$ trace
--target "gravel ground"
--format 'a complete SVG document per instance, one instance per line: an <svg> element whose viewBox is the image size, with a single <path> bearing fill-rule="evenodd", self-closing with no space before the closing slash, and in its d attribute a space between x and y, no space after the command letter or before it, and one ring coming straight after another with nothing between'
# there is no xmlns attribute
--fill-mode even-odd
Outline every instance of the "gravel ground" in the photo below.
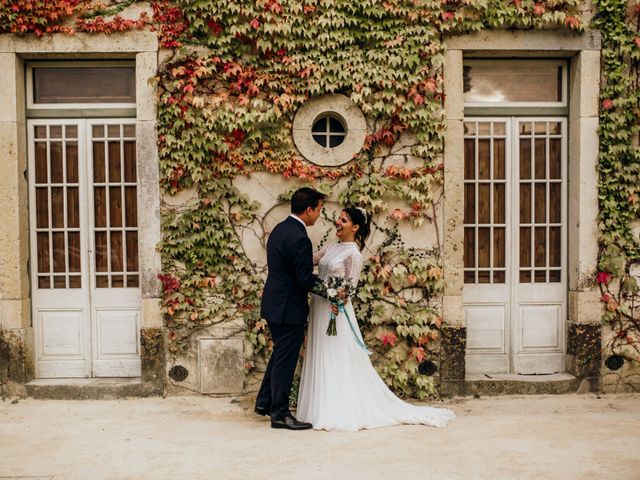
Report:
<svg viewBox="0 0 640 480"><path fill-rule="evenodd" d="M332 479L455 479L581 479L640 479L640 457L638 453L640 426L640 394L611 396L579 395L500 397L473 399L452 399L438 404L455 410L458 418L443 430L422 426L400 426L350 433L315 431L294 432L271 429L267 419L255 415L249 409L250 399L179 396L161 398L84 401L23 400L16 403L0 402L0 479L17 478L68 480L129 479L279 479Z"/></svg>

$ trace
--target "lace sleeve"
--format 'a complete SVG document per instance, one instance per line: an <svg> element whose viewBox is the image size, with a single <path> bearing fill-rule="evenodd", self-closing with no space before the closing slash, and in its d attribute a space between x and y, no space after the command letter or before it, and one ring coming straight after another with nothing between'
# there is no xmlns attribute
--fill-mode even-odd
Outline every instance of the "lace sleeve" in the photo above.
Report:
<svg viewBox="0 0 640 480"><path fill-rule="evenodd" d="M329 246L329 243L325 243L325 245L317 252L313 254L313 265L317 265L326 252Z"/></svg>
<svg viewBox="0 0 640 480"><path fill-rule="evenodd" d="M360 252L355 252L347 258L345 264L345 277L350 280L353 286L356 287L359 281L363 261Z"/></svg>

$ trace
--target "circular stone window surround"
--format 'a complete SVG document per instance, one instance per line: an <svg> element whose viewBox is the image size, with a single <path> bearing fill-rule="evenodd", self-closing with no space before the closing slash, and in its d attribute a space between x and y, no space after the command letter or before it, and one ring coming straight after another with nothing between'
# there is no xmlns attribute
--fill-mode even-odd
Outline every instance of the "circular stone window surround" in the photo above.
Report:
<svg viewBox="0 0 640 480"><path fill-rule="evenodd" d="M339 166L349 162L353 157L363 146L367 133L366 120L361 110L346 96L337 94L332 94L308 100L296 113L293 123L293 139L296 146L304 158L317 165L330 167ZM344 124L347 132L343 142L334 148L320 146L312 137L312 127L318 118L324 115L332 115L338 117Z"/></svg>

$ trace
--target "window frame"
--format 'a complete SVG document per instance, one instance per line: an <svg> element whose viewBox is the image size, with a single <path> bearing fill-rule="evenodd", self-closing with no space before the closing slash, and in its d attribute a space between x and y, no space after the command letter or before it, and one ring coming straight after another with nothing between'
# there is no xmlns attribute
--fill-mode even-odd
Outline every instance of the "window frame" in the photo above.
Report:
<svg viewBox="0 0 640 480"><path fill-rule="evenodd" d="M25 73L27 109L36 111L49 110L79 110L96 109L103 110L126 109L136 109L137 98L134 102L116 103L108 103L104 102L90 103L34 103L34 91L33 68L69 68L102 67L106 68L113 67L128 67L134 69L134 83L135 81L136 62L133 60L119 60L97 61L93 61L37 61L27 63Z"/></svg>

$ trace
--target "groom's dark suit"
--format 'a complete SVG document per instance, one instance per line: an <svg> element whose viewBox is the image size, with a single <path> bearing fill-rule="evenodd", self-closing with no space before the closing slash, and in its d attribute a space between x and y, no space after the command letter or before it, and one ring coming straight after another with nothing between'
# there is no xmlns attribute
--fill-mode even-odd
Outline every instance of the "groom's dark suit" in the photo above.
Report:
<svg viewBox="0 0 640 480"><path fill-rule="evenodd" d="M291 385L304 335L304 331L309 312L308 295L313 286L321 281L313 272L312 245L307 235L305 226L297 219L290 216L273 229L267 243L267 257L268 275L263 292L261 307L261 316L267 321L274 343L274 348L255 404L270 409L272 419L278 420L289 414L289 396Z"/></svg>

